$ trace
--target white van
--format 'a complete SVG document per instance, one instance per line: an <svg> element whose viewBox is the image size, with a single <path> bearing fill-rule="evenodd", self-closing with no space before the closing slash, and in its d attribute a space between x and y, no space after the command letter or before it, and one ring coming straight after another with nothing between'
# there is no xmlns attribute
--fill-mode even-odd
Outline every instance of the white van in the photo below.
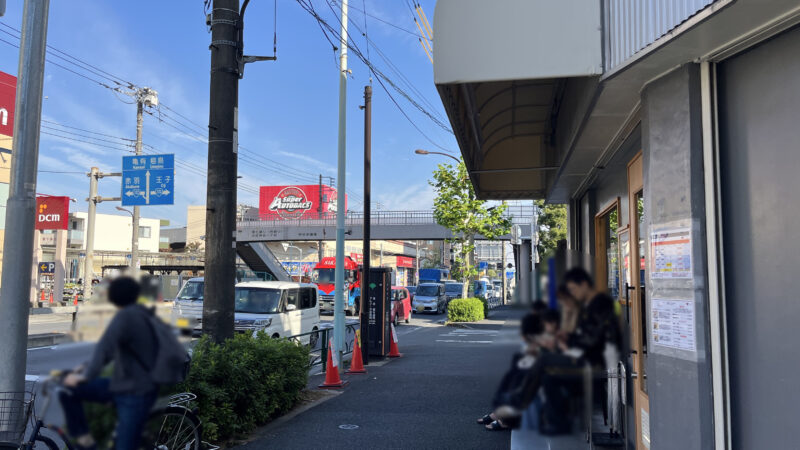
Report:
<svg viewBox="0 0 800 450"><path fill-rule="evenodd" d="M251 281L237 284L235 288L235 320L234 324L236 332L249 332L256 333L263 330L270 336L276 338L290 337L319 330L320 324L319 305L317 299L317 288L314 284L274 281ZM298 337L299 342L315 347L319 338L319 333Z"/></svg>

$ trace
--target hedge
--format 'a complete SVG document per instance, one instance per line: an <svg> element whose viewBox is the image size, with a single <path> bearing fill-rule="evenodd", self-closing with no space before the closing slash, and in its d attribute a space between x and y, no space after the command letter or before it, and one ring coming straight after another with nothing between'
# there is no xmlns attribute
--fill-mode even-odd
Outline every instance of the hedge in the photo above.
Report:
<svg viewBox="0 0 800 450"><path fill-rule="evenodd" d="M484 318L484 303L478 298L472 297L474 298L458 299L453 299L448 306L448 320L451 322L473 322L481 320Z"/></svg>
<svg viewBox="0 0 800 450"><path fill-rule="evenodd" d="M488 318L489 316L489 311L490 309L488 300L483 296L479 296L475 298L478 298L483 304L484 318Z"/></svg>
<svg viewBox="0 0 800 450"><path fill-rule="evenodd" d="M298 402L300 393L308 384L309 362L309 348L291 341L274 339L260 332L257 337L247 334L239 334L221 344L214 343L206 336L202 337L194 348L191 367L186 380L169 391L174 392L191 392L197 396L196 404L203 427L203 441L219 443L244 436L259 426L288 411ZM109 435L115 423L113 408L109 405L87 404L87 416L92 419L90 426L93 435L101 438Z"/></svg>

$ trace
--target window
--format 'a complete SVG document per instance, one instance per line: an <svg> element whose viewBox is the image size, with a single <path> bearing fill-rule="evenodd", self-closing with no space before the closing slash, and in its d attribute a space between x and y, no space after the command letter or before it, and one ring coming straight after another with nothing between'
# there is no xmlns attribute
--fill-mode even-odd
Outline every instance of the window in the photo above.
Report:
<svg viewBox="0 0 800 450"><path fill-rule="evenodd" d="M301 309L301 307L299 297L299 290L297 289L290 289L288 290L287 291L287 300L286 305L295 305L296 309Z"/></svg>
<svg viewBox="0 0 800 450"><path fill-rule="evenodd" d="M243 287L244 288L237 287L235 290L235 312L261 314L278 313L281 296L281 290Z"/></svg>
<svg viewBox="0 0 800 450"><path fill-rule="evenodd" d="M151 236L151 227L146 227L140 226L138 230L139 230L139 238L150 238Z"/></svg>
<svg viewBox="0 0 800 450"><path fill-rule="evenodd" d="M614 299L619 298L619 266L619 249L617 232L619 228L619 200L618 198L595 217L596 252L595 256L596 270L596 283L599 290L606 291Z"/></svg>
<svg viewBox="0 0 800 450"><path fill-rule="evenodd" d="M316 290L312 288L303 288L300 292L300 301L301 309L308 309L316 307Z"/></svg>

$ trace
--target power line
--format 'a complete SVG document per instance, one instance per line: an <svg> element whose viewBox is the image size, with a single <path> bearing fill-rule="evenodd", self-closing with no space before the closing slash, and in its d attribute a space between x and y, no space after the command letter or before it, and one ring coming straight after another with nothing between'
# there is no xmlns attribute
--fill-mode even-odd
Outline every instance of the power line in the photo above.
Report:
<svg viewBox="0 0 800 450"><path fill-rule="evenodd" d="M362 13L366 16L392 27L401 31L409 34L415 37L419 37L418 33L412 30L407 29L390 22L380 17L366 12L366 5L364 4L362 10L349 4L348 8L353 9Z"/></svg>

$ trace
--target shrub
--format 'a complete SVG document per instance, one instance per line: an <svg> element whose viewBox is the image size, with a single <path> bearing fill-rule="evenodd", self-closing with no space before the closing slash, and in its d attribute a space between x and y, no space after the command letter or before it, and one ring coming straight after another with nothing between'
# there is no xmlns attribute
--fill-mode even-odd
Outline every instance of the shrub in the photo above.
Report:
<svg viewBox="0 0 800 450"><path fill-rule="evenodd" d="M309 360L309 349L290 341L273 339L262 332L255 338L248 334L239 334L221 344L216 344L205 336L198 342L193 351L191 367L186 381L168 390L165 395L178 392L191 392L197 395L198 414L203 424L203 439L210 442L221 442L245 435L257 427L288 411L298 402L300 393L308 384ZM102 443L110 436L116 421L113 405L85 404L92 434Z"/></svg>
<svg viewBox="0 0 800 450"><path fill-rule="evenodd" d="M474 298L459 299L455 299L450 302L448 306L448 320L452 322L472 322L482 320L484 317L484 303L478 298Z"/></svg>
<svg viewBox="0 0 800 450"><path fill-rule="evenodd" d="M489 304L487 299L483 296L479 296L475 298L477 298L483 303L484 318L488 318L489 316Z"/></svg>
<svg viewBox="0 0 800 450"><path fill-rule="evenodd" d="M306 387L308 381L309 359L308 348L289 341L273 339L263 333L254 338L249 335L239 335L218 345L206 337L202 338L194 350L192 365L186 381L179 386L180 390L196 393L200 417L204 425L203 433L206 440L217 442L248 433L258 426L291 409L298 402L300 391Z"/></svg>

